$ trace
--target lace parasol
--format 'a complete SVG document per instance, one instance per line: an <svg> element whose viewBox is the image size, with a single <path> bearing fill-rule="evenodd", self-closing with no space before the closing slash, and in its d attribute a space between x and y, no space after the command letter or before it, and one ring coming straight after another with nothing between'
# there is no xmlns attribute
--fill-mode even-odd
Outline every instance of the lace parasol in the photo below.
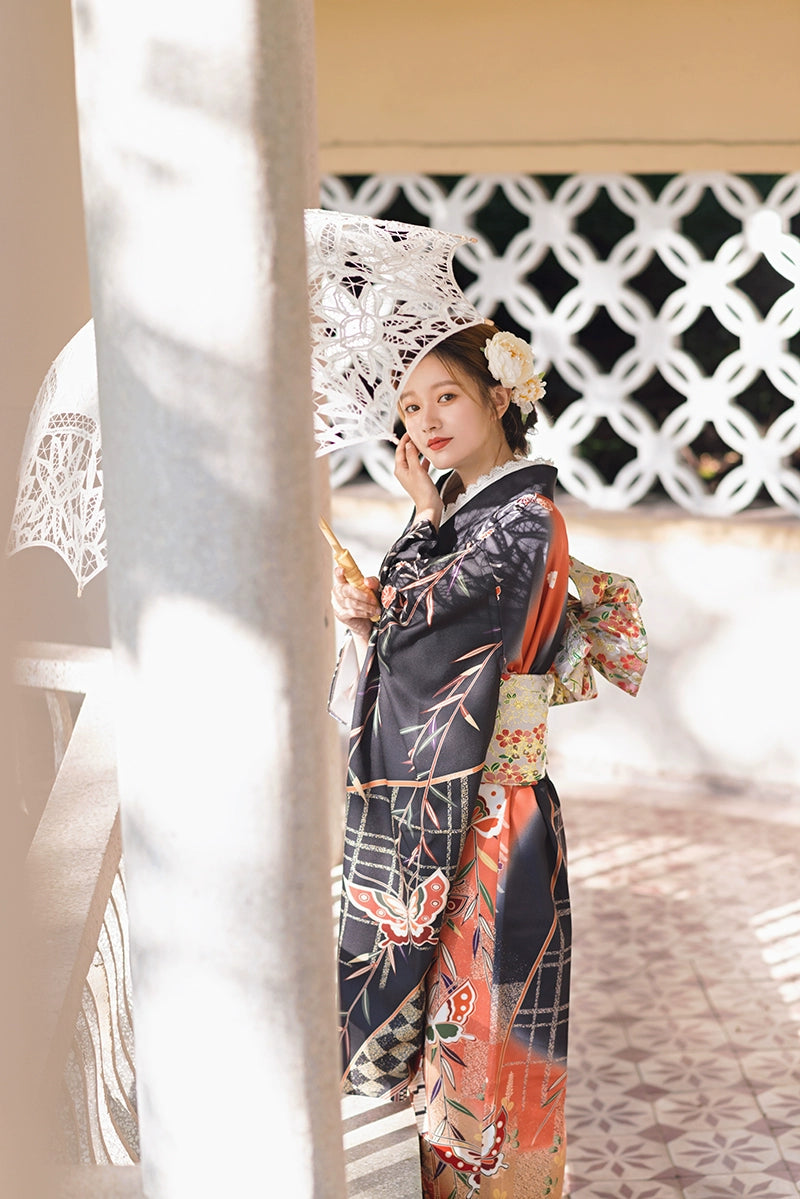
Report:
<svg viewBox="0 0 800 1199"><path fill-rule="evenodd" d="M459 328L480 324L484 319L459 289L452 272L453 254L468 238L419 226L324 210L307 210L305 215L312 350L312 379L315 409L314 422L318 456L357 443L380 438L393 438L398 389L420 357Z"/></svg>
<svg viewBox="0 0 800 1199"><path fill-rule="evenodd" d="M54 549L73 571L79 591L106 566L106 539L102 476L94 329L91 320L65 346L45 376L30 416L20 461L18 491L7 547L9 556L27 547L42 546Z"/></svg>
<svg viewBox="0 0 800 1199"><path fill-rule="evenodd" d="M483 318L464 296L452 275L453 253L467 238L422 227L323 210L306 210L305 219L317 455L373 439L392 438L396 412L396 390L419 357L458 328L482 323ZM94 330L91 320L67 343L47 373L31 414L20 463L18 493L7 549L9 556L26 547L45 546L56 549L77 578L78 592L107 565Z"/></svg>

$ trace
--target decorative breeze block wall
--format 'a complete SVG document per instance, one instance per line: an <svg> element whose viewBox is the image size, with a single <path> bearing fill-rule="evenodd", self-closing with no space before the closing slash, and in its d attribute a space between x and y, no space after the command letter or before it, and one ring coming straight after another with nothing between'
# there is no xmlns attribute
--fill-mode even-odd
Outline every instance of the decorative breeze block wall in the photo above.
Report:
<svg viewBox="0 0 800 1199"><path fill-rule="evenodd" d="M659 492L695 514L727 515L764 500L800 515L800 223L800 173L776 178L764 195L751 180L724 173L694 173L664 178L582 174L555 180L519 175L475 175L456 178L380 175L352 180L328 175L322 182L323 207L418 222L476 238L457 252L457 273L468 299L486 316L530 338L539 368L549 374L547 394L531 444L532 455L555 461L564 489L595 508L622 509ZM387 443L344 450L332 461L332 482L338 486L365 468L380 484L394 491L393 450ZM692 220L711 195L716 202L721 243L710 253L691 236ZM602 200L607 214L600 237L585 235L586 215ZM586 347L600 314L606 323L597 345L620 347L611 359ZM604 429L625 459L592 451L593 438ZM748 292L747 282L757 268L763 297L759 307ZM562 280L546 302L540 280ZM641 282L649 274L658 280L649 290Z"/></svg>

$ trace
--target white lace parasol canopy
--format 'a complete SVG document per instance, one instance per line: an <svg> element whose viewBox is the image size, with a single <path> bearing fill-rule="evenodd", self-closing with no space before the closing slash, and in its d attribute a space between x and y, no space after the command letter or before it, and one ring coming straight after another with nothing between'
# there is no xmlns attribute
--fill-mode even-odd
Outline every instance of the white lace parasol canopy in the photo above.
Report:
<svg viewBox="0 0 800 1199"><path fill-rule="evenodd" d="M397 389L418 358L458 328L479 324L484 320L464 296L451 273L454 251L468 238L423 227L322 210L305 211L314 403L314 426L319 455L364 441L393 437ZM90 320L62 350L44 379L31 414L20 463L18 493L7 548L9 556L27 547L46 546L56 550L75 575L79 591L107 565L94 326Z"/></svg>
<svg viewBox="0 0 800 1199"><path fill-rule="evenodd" d="M397 394L406 376L422 355L459 328L481 324L485 320L465 297L452 274L454 251L469 238L424 227L337 212L307 210L305 215L312 352L312 380L315 410L314 424L319 456L353 444L381 438L392 438L397 412Z"/></svg>
<svg viewBox="0 0 800 1199"><path fill-rule="evenodd" d="M103 493L94 328L91 320L66 345L46 374L30 416L20 461L18 491L7 547L9 556L27 547L42 546L54 549L73 571L79 591L106 566L106 532Z"/></svg>

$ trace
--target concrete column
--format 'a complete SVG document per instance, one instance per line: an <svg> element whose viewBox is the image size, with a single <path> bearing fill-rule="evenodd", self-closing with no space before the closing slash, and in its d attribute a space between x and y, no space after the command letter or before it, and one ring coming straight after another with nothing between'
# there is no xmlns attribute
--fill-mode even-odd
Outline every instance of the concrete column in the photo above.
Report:
<svg viewBox="0 0 800 1199"><path fill-rule="evenodd" d="M313 459L302 210L308 185L308 48L301 31L310 27L310 0L146 0L109 6L100 0L74 0L79 114L93 309L96 318L110 560L109 581L113 649L117 666L119 762L132 946L132 970L144 1188L149 1199L197 1199L274 1194L337 1199L344 1191L335 1038L323 724L323 580L316 531L319 482Z"/></svg>

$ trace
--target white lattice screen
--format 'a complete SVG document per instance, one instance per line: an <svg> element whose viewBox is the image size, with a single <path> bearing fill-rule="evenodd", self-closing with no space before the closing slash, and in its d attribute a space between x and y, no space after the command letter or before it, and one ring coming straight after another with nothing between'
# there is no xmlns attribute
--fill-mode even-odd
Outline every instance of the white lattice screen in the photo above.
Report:
<svg viewBox="0 0 800 1199"><path fill-rule="evenodd" d="M596 508L625 509L660 487L682 507L703 514L731 514L766 496L785 509L800 515L800 238L792 232L792 219L800 215L800 173L780 178L763 198L752 182L735 175L711 173L674 176L651 190L642 179L625 175L575 175L549 189L532 176L466 176L446 183L428 176L372 176L350 187L345 179L329 176L322 181L323 206L373 216L398 216L453 232L470 232L477 240L458 251L466 295L484 315L498 319L498 310L530 335L539 369L555 371L569 400L541 413L531 452L556 462L563 487ZM380 484L395 491L390 446L378 445L341 452L331 466L334 486L354 477L363 465ZM602 309L627 343L622 353L603 367L581 342L588 327ZM606 479L591 459L586 443L601 424L629 448L628 461ZM717 201L724 240L713 254L704 254L686 228L709 194ZM619 225L617 241L602 250L580 230L583 217L602 195L620 220L609 221L609 237ZM499 194L513 217L511 234L500 250L481 229L483 215ZM724 354L712 365L685 347L689 329L721 332ZM537 272L554 259L567 284L550 308L537 287ZM672 286L654 302L633 282L657 262ZM742 283L757 265L771 274L768 304L757 307ZM700 446L704 432L712 431L723 466L713 480L705 479ZM657 421L639 393L656 385L669 397L668 411ZM757 381L763 402L755 415L748 410L747 399Z"/></svg>

